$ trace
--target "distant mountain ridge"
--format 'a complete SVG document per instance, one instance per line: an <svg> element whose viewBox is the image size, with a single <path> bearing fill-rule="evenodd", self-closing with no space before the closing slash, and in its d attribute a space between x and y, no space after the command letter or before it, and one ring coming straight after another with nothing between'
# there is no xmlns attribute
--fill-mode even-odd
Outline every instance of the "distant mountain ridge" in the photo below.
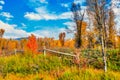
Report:
<svg viewBox="0 0 120 80"><path fill-rule="evenodd" d="M19 38L15 38L15 40L17 40L28 39L28 37L23 37Z"/></svg>

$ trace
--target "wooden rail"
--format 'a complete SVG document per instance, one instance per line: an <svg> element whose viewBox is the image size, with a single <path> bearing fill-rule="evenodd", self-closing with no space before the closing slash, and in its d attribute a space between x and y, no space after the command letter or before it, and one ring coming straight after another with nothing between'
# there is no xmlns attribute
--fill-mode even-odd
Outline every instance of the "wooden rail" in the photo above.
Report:
<svg viewBox="0 0 120 80"><path fill-rule="evenodd" d="M38 50L38 52L42 52L41 51L45 54L43 55L46 56L46 53L47 51L55 53L64 55L73 57L77 57L78 56L73 54L67 53L62 52L49 49L46 49L44 46L43 50ZM20 50L14 49L14 51L8 53L16 55L18 53L16 52L23 53L24 51L25 50Z"/></svg>
<svg viewBox="0 0 120 80"><path fill-rule="evenodd" d="M47 48L45 47L42 49L37 51L39 52L43 52L44 56L46 56L47 52L48 50L48 52L52 52L57 54L61 54L66 56L77 57L75 58L80 57L78 55L67 53L62 52L49 49L45 49ZM14 51L9 52L8 56L9 55L14 54L15 55L18 53L16 52L23 53L24 53L24 50L19 50L15 49ZM89 51L95 51L93 50L86 50ZM97 50L96 49L96 51L97 51Z"/></svg>
<svg viewBox="0 0 120 80"><path fill-rule="evenodd" d="M43 50L38 50L38 52L43 51L45 57L46 55L46 51L52 52L55 53L64 55L74 57L76 57L76 55L67 53L57 51L49 49L46 49L45 46ZM11 53L14 53L16 56L17 52L23 53L25 51L23 50L19 50L15 49L14 52Z"/></svg>
<svg viewBox="0 0 120 80"><path fill-rule="evenodd" d="M66 53L61 52L48 49L44 49L44 55L46 55L46 51L50 51L51 52L60 54L73 57L75 57L77 56L72 54Z"/></svg>

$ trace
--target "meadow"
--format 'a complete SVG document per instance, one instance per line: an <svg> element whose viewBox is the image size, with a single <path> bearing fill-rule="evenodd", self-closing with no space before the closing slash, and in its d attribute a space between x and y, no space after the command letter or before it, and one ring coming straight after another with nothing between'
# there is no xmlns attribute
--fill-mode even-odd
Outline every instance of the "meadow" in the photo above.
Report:
<svg viewBox="0 0 120 80"><path fill-rule="evenodd" d="M108 50L109 53L108 58L108 71L105 73L102 68L103 67L102 60L100 56L96 55L92 52L92 55L87 56L89 55L87 54L91 54L86 50L82 52L84 53L83 54L80 60L80 64L79 68L78 65L74 64L73 59L73 58L61 55L57 55L51 54L48 53L45 57L42 53L40 54L33 54L29 52L22 54L19 53L15 55L7 56L0 57L0 80L120 80L120 62L119 57L120 59L120 54L116 52L118 52L118 50L111 50L113 51ZM88 58L91 57L90 59ZM98 53L99 55L99 52Z"/></svg>

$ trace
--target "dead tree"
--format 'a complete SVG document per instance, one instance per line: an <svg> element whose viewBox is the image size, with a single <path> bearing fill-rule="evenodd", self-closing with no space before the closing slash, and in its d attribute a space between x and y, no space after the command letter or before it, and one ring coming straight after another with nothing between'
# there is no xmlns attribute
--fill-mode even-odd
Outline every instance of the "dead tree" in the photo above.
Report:
<svg viewBox="0 0 120 80"><path fill-rule="evenodd" d="M106 38L106 26L105 26L107 18L108 10L106 7L107 1L105 0L87 0L88 4L88 9L91 13L93 17L96 24L95 28L96 27L97 28L99 36L98 36L100 40L101 50L102 55L103 59L104 67L104 71L107 72L107 65L106 52L105 48L106 48L105 44Z"/></svg>
<svg viewBox="0 0 120 80"><path fill-rule="evenodd" d="M65 38L65 32L63 32L59 34L59 39L62 46L64 46Z"/></svg>
<svg viewBox="0 0 120 80"><path fill-rule="evenodd" d="M0 29L0 38L2 38L5 31L4 29Z"/></svg>
<svg viewBox="0 0 120 80"><path fill-rule="evenodd" d="M82 44L82 38L81 40L82 35L81 37L82 33L81 35L82 30L80 29L82 29L82 25L84 17L85 11L82 12L81 6L78 4L73 3L71 9L71 10L73 14L73 18L76 24L76 28L75 41L75 46L76 48L80 48Z"/></svg>

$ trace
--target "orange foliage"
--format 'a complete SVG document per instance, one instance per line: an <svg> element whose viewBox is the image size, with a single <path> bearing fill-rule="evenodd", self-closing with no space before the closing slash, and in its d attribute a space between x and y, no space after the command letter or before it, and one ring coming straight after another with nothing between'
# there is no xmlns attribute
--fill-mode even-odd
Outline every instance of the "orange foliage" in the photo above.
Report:
<svg viewBox="0 0 120 80"><path fill-rule="evenodd" d="M61 46L64 46L65 38L65 34L66 36L65 32L63 32L59 34L59 40L61 44Z"/></svg>
<svg viewBox="0 0 120 80"><path fill-rule="evenodd" d="M87 30L87 23L86 22L82 22L81 32L82 30L81 34L82 38L82 48L86 48L88 43L87 38L86 40L87 33L86 28Z"/></svg>
<svg viewBox="0 0 120 80"><path fill-rule="evenodd" d="M32 52L36 53L38 48L37 41L36 42L36 38L32 33L31 35L28 39L27 46Z"/></svg>
<svg viewBox="0 0 120 80"><path fill-rule="evenodd" d="M86 32L87 23L86 22L82 22L82 28L81 29L82 33L81 31L82 35L84 35L86 34Z"/></svg>
<svg viewBox="0 0 120 80"><path fill-rule="evenodd" d="M115 44L117 48L120 48L120 36L115 36Z"/></svg>
<svg viewBox="0 0 120 80"><path fill-rule="evenodd" d="M72 39L67 40L65 42L65 46L64 44L65 47L74 48L75 41Z"/></svg>

